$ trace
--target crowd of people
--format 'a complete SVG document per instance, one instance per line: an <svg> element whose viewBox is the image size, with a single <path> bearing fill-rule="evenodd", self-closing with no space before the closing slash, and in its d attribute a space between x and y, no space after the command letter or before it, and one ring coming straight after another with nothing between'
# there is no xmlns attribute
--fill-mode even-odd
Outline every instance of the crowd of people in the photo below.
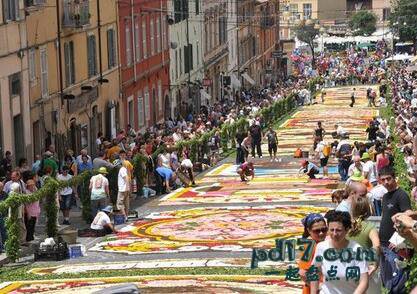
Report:
<svg viewBox="0 0 417 294"><path fill-rule="evenodd" d="M133 193L147 197L170 192L178 187L195 185L195 173L196 167L215 165L220 159L220 127L224 124L231 124L243 117L247 118L251 129L248 134L238 134L236 138L240 163L248 163L249 150L252 150L252 155L262 157L261 142L264 136L262 129L264 126L258 111L292 92L299 93L305 89L307 78L300 77L273 84L269 88L243 90L236 93L234 98L217 102L210 106L202 106L198 113L192 111L192 107L182 103L177 119L168 118L165 122L148 128L143 132L134 130L130 125L118 132L116 138L105 138L102 132L98 132L95 144L98 148L94 150L81 149L78 155L68 148L63 155L59 154L53 145L48 146L44 153L35 156L35 160L32 164L23 158L17 160L9 150L4 153L0 162L0 201L5 200L11 192L30 194L44 186L49 176L61 181L67 181L87 170L94 172L89 184L92 225L91 229L95 230L100 227L99 233L115 231L107 226L108 220L106 216L109 204L127 220ZM35 224L44 213L44 204L36 201L19 207L20 244L25 245L34 239ZM70 225L74 207L80 207L81 187L65 187L57 193L57 203L61 216L60 225ZM198 146L197 158L192 162L189 148L176 149L175 144L183 140L189 140L216 129L207 146ZM133 172L133 159L138 152L146 157L146 177L142 191L137 191L137 185ZM109 172L117 168L117 199L112 203L110 196ZM276 134L271 128L266 135L270 148L271 160L276 160L277 141ZM0 220L0 251L4 251L4 244L7 237L5 226L6 215L1 215ZM243 181L249 174L244 167ZM96 226L105 222L106 226Z"/></svg>
<svg viewBox="0 0 417 294"><path fill-rule="evenodd" d="M389 71L383 62L373 63L374 70L365 75L377 77L369 82L376 82L377 86L370 87L366 92L369 107L386 106L387 84L384 79L388 79L392 92L392 103L395 115L389 119L395 120L395 130L390 130L391 122L381 117L373 117L366 130L367 141L350 143L349 134L339 123L333 132L326 133L322 122L318 122L313 134L313 148L316 156L309 160L303 160L300 169L311 178L315 178L320 169L314 162L319 161L323 171L323 176L327 177L327 163L332 157L337 160L340 178L345 188L333 191L332 197L335 207L324 216L317 214L311 214L302 219L305 230L303 237L313 239L317 244L308 262L299 261L300 275L305 284L304 293L371 293L381 293L383 286L388 293L407 293L406 284L410 274L410 268L407 263L413 255L413 250L417 248L417 212L412 210L411 198L417 199L417 163L416 159L417 149L417 83L414 75L406 70L406 66L402 65L391 67L389 76L376 74ZM408 178L414 187L410 195L400 187L394 166L394 148L399 148L404 155ZM349 251L355 253L359 247L372 250L375 254L371 260L348 260L341 258L329 258L329 250ZM369 216L381 216L378 230L374 221L369 221ZM397 134L400 139L398 143L392 140L392 134ZM380 97L378 104L375 99L374 90ZM320 278L311 278L314 273L320 273ZM343 59L350 58L348 53ZM351 106L355 106L353 97Z"/></svg>
<svg viewBox="0 0 417 294"><path fill-rule="evenodd" d="M263 157L261 146L262 142L267 142L270 162L278 162L277 154L278 136L271 126L265 126L258 111L292 92L299 104L312 104L314 98L306 87L307 80L313 75L322 75L325 88L340 85L374 84L365 91L369 107L382 107L386 105L387 85L391 85L395 130L390 130L391 122L381 117L375 117L368 123L366 141L350 143L346 126L337 123L332 131L326 131L326 127L320 120L312 133L312 157L302 161L300 171L313 180L322 172L324 178L329 177L328 167L329 161L336 160L340 179L345 188L334 190L332 197L335 207L324 215L318 214L308 214L302 221L304 228L303 238L310 238L316 242L311 259L299 263L299 273L305 284L303 293L380 293L382 285L391 293L405 293L405 283L409 276L409 269L403 261L411 257L412 247L417 248L417 212L412 211L410 197L399 185L394 169L393 148L399 148L404 154L409 180L415 185L410 196L417 200L417 83L415 77L402 66L388 69L384 59L388 54L381 42L377 47L377 51L371 54L365 50L348 49L342 54L323 54L318 57L315 73L303 67L304 74L262 90L249 90L238 93L233 100L225 100L208 107L202 107L199 113L194 113L185 105L184 117L179 116L141 132L136 131L129 125L110 140L99 133L95 144L98 148L90 154L84 148L78 155L69 149L60 161L53 145L49 146L42 156L38 155L32 164L21 158L16 167L11 152L7 151L0 163L0 201L5 200L11 192L29 194L34 193L46 183L49 176L64 182L87 170L96 171L89 184L92 222L90 229L100 234L116 232L109 216L116 209L127 219L129 215L132 192L137 192L133 171L133 158L138 152L147 158L146 167L147 175L141 194L145 197L170 192L178 187L195 185L195 168L197 164L215 165L220 158L220 137L219 128L224 124L230 124L245 116L249 125L249 131L238 131L236 135L236 155L237 173L242 181L249 181L255 177L254 165L250 158ZM20 243L24 244L33 240L37 221L43 212L41 203L36 201L19 207L18 220L21 234ZM62 224L67 225L71 224L71 209L78 204L79 187L66 187L58 192L57 199L62 216ZM182 140L187 140L216 129L207 146L199 146L196 162L192 162L189 148L177 150L174 145ZM375 259L345 261L340 258L328 258L328 250L356 252L360 248L374 249ZM107 174L114 168L118 168L117 201L111 204ZM0 215L0 250L4 249L4 242L7 238L4 221L7 215ZM349 107L355 107L358 90L353 87ZM379 231L374 223L368 220L370 216L381 216ZM395 147L392 134L398 134L400 140ZM321 93L321 103L325 98L325 89ZM412 246L403 245L407 239ZM154 157L156 150L162 151Z"/></svg>

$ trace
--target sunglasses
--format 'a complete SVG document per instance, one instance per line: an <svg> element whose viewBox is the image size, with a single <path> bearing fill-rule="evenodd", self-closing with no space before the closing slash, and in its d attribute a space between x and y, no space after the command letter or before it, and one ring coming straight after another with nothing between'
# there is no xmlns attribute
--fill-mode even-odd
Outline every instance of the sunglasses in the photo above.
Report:
<svg viewBox="0 0 417 294"><path fill-rule="evenodd" d="M328 228L326 227L327 228L315 229L311 231L316 234L322 233L326 233L328 232Z"/></svg>

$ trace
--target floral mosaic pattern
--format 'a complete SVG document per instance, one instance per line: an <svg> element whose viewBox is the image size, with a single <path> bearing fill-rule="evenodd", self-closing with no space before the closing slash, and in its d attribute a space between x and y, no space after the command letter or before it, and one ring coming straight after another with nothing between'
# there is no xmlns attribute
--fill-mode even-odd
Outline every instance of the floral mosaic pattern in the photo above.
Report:
<svg viewBox="0 0 417 294"><path fill-rule="evenodd" d="M247 183L243 183L239 180L227 180L215 183L200 183L198 187L192 188L183 188L168 195L160 200L160 205L181 205L197 203L268 203L294 201L304 201L325 203L326 202L330 203L332 190L338 188L338 181L331 179L317 179L309 182L305 177L293 178L271 178L272 181L268 181L268 178L263 178ZM279 179L284 179L281 181L276 181ZM268 187L265 188L266 183Z"/></svg>
<svg viewBox="0 0 417 294"><path fill-rule="evenodd" d="M128 254L161 253L211 250L218 251L251 251L253 247L264 248L274 247L275 238L287 238L301 235L302 231L301 220L307 213L314 212L324 213L328 209L315 207L273 206L271 207L246 207L201 208L186 210L169 211L158 213L153 213L148 216L148 220L136 222L133 226L127 228L125 232L119 233L114 240L109 240L99 243L89 250L98 251L123 252Z"/></svg>

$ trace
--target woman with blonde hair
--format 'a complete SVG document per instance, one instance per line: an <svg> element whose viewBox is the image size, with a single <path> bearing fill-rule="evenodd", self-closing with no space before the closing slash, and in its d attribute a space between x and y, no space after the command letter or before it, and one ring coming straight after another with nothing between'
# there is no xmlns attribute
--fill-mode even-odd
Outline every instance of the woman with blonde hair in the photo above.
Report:
<svg viewBox="0 0 417 294"><path fill-rule="evenodd" d="M373 224L366 219L371 215L371 208L368 199L364 197L355 197L352 202L351 212L352 220L352 226L346 239L355 241L364 248L368 249L373 248L376 253L374 263L369 265L369 287L367 292L368 294L375 293L380 293L381 285L379 274L377 271L380 251L380 241L377 230Z"/></svg>

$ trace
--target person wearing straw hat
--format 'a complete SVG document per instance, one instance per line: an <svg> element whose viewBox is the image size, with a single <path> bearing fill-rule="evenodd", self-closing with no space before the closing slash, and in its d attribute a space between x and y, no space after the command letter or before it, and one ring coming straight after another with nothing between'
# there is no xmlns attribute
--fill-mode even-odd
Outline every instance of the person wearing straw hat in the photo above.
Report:
<svg viewBox="0 0 417 294"><path fill-rule="evenodd" d="M97 212L106 206L107 199L109 196L109 184L108 179L104 176L107 174L107 170L105 167L101 167L97 170L98 174L92 177L91 176L89 188L91 193L91 208L92 216L96 216Z"/></svg>
<svg viewBox="0 0 417 294"><path fill-rule="evenodd" d="M114 227L112 223L111 224L110 215L111 215L113 210L112 206L107 206L98 211L93 220L89 228L99 236L113 233L117 233L117 231Z"/></svg>

